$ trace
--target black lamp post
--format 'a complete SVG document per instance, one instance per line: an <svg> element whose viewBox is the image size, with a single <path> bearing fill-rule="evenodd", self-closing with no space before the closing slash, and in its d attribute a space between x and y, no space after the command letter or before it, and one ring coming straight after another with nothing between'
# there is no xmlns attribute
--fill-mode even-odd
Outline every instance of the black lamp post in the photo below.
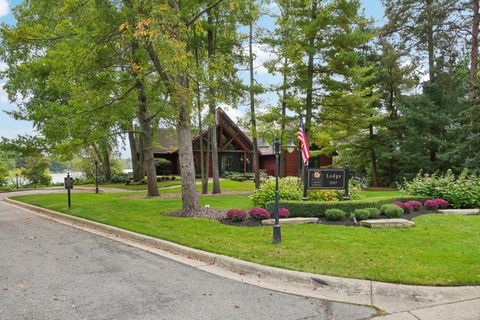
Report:
<svg viewBox="0 0 480 320"><path fill-rule="evenodd" d="M17 173L16 176L16 189L19 189L19 177Z"/></svg>
<svg viewBox="0 0 480 320"><path fill-rule="evenodd" d="M99 193L98 182L98 162L99 161L95 160L95 188L95 193L97 194Z"/></svg>
<svg viewBox="0 0 480 320"><path fill-rule="evenodd" d="M274 142L273 150L275 155L276 161L276 166L275 177L276 181L275 202L275 209L274 214L275 222L273 226L273 243L276 244L281 242L281 228L279 220L279 180L280 164L281 146L281 142L284 133L290 133L290 140L285 149L290 153L295 149L295 145L292 138L292 131L282 131L279 136L278 132L268 130L264 132L263 136L259 145L259 149L267 149L271 146L266 142L265 136L267 133L271 135Z"/></svg>

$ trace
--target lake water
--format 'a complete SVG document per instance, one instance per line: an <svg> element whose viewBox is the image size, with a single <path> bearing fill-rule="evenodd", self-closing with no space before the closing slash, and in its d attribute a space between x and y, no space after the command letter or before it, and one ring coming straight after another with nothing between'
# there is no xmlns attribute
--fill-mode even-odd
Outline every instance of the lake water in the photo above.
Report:
<svg viewBox="0 0 480 320"><path fill-rule="evenodd" d="M67 176L67 172L63 173L50 173L50 175L52 178L52 183L62 183L64 182L64 178ZM79 172L70 172L70 175L75 178L81 178L83 175L83 173Z"/></svg>
<svg viewBox="0 0 480 320"><path fill-rule="evenodd" d="M52 178L52 183L62 183L64 182L64 178L67 176L67 172L63 172L65 173L50 173L50 175ZM81 178L83 177L83 173L82 172L78 172L72 171L74 172L69 172L72 177L75 178ZM132 169L124 169L123 171L124 173L128 173L132 172Z"/></svg>

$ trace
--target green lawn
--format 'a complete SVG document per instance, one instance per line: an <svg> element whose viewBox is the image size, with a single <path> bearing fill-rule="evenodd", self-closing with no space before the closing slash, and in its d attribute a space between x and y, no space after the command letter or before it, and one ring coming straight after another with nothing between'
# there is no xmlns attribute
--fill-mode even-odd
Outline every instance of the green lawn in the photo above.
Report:
<svg viewBox="0 0 480 320"><path fill-rule="evenodd" d="M360 193L360 197L363 199L373 198L380 197L397 197L402 195L402 193L400 191L396 190L388 190L384 191L361 191Z"/></svg>
<svg viewBox="0 0 480 320"><path fill-rule="evenodd" d="M240 182L229 180L220 180L221 190L228 191L254 191L254 182ZM181 193L181 179L178 179L174 181L166 181L158 182L158 186L160 193ZM147 185L126 185L122 183L116 183L114 184L101 184L100 187L113 188L123 189L128 190L147 190ZM171 187L174 186L178 186L178 188L170 188L163 190L160 188ZM212 183L210 180L209 185L209 193L212 189ZM82 186L94 187L94 184L87 184ZM201 186L197 184L197 190L201 192ZM197 183L198 183L202 180L196 179Z"/></svg>
<svg viewBox="0 0 480 320"><path fill-rule="evenodd" d="M120 194L74 194L71 211L66 208L66 196L62 194L40 195L16 197L17 200L59 211L193 247L267 265L322 274L400 283L432 285L455 285L480 284L480 216L425 215L415 219L417 226L411 229L390 229L386 230L320 225L283 226L283 243L276 246L271 244L272 229L268 227L257 227L253 228L228 226L208 219L179 218L164 216L160 213L181 208L180 199L122 199ZM230 196L200 197L201 205L208 204L212 207L248 209L251 205L247 195Z"/></svg>

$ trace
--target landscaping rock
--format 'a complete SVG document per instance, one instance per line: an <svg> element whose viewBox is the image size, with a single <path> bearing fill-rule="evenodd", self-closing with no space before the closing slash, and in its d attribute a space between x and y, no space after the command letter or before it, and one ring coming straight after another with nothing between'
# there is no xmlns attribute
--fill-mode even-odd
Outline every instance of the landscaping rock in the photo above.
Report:
<svg viewBox="0 0 480 320"><path fill-rule="evenodd" d="M280 224L285 225L307 224L310 223L317 223L319 219L317 218L287 218L283 219L279 219L280 223ZM265 219L267 220L262 220L262 224L265 225L272 225L275 223L275 219Z"/></svg>
<svg viewBox="0 0 480 320"><path fill-rule="evenodd" d="M437 210L441 213L446 214L467 215L475 215L480 214L480 209L443 209L441 210Z"/></svg>
<svg viewBox="0 0 480 320"><path fill-rule="evenodd" d="M412 227L416 224L414 222L404 219L368 219L370 220L366 220L360 221L360 225L363 226L371 228L407 228Z"/></svg>

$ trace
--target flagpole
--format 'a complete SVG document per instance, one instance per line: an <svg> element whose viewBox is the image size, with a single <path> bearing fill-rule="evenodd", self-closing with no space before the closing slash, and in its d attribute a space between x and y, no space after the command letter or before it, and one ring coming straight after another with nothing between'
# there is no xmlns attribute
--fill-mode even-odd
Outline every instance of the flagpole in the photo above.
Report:
<svg viewBox="0 0 480 320"><path fill-rule="evenodd" d="M309 164L307 159L307 162L304 162L304 167L303 165L304 171L304 181L303 192L303 196L302 200L304 201L308 201L308 176Z"/></svg>

